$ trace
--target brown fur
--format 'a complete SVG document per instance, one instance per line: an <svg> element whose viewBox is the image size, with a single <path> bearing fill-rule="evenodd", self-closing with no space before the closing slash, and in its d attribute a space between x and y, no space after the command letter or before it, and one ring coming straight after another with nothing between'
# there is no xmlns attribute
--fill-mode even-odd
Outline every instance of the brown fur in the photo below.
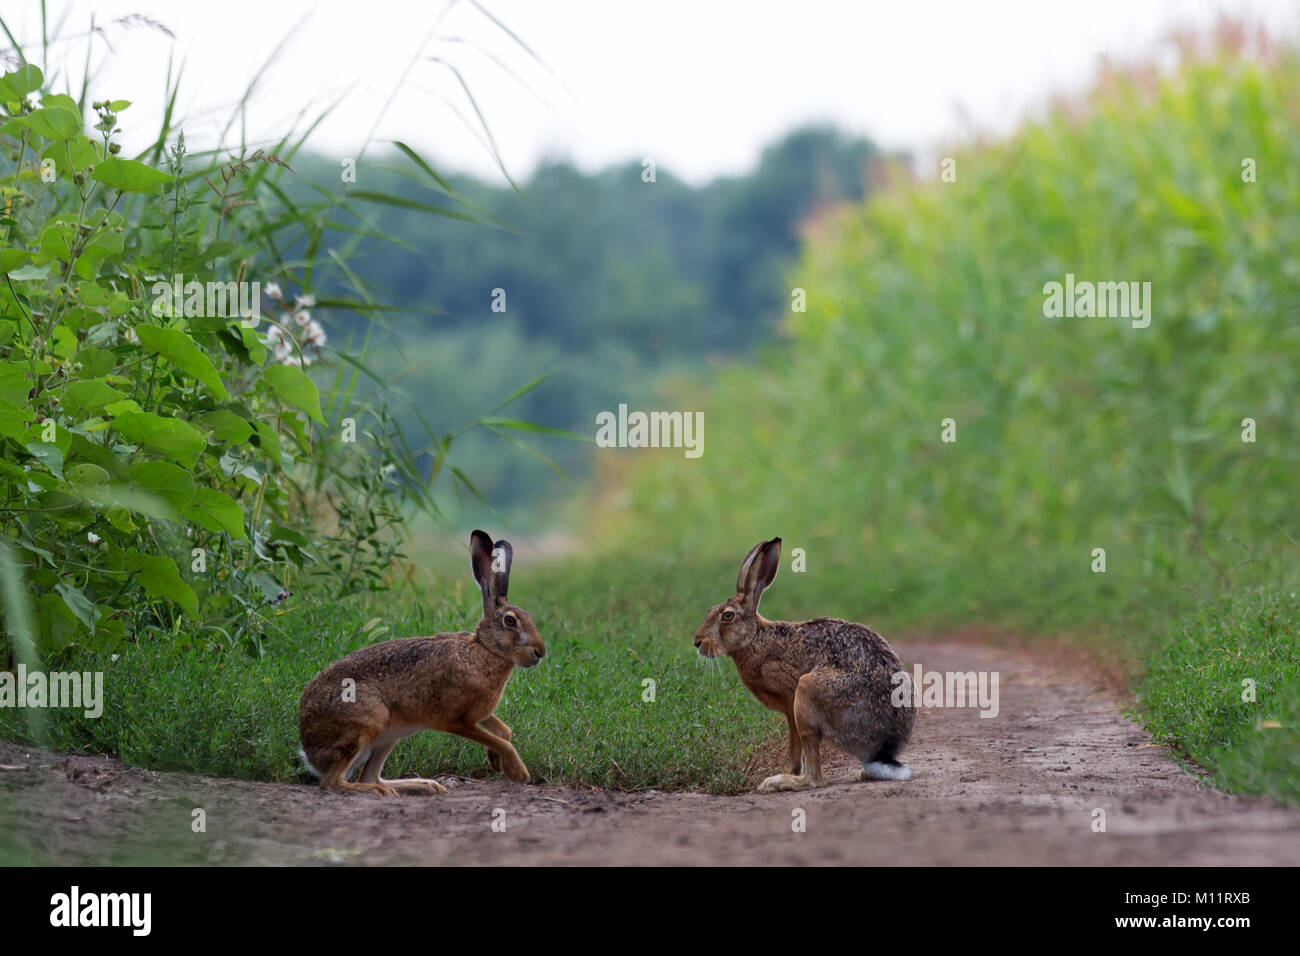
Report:
<svg viewBox="0 0 1300 956"><path fill-rule="evenodd" d="M424 729L450 732L484 745L492 767L513 780L527 782L530 774L511 743L511 729L493 713L514 666L533 667L546 652L530 614L506 601L512 549L507 541L492 542L485 533L476 530L471 537L471 566L483 596L483 616L474 631L392 640L365 647L329 665L307 685L300 702L299 730L307 763L320 775L323 789L394 795L398 792L447 793L438 782L418 778L389 781L379 776L385 761L399 739ZM347 781L348 772L362 759L366 760L357 783ZM346 699L345 688L355 686L355 700ZM492 567L494 549L498 557L498 567Z"/></svg>
<svg viewBox="0 0 1300 956"><path fill-rule="evenodd" d="M763 780L759 791L795 789L825 784L820 764L820 742L824 739L857 757L864 765L877 762L894 766L914 727L915 711L909 699L905 706L893 706L894 674L904 671L901 661L882 637L864 625L827 617L803 622L768 621L757 612L760 598L779 570L780 537L755 545L741 567L735 597L711 608L694 637L695 647L705 657L730 656L743 682L763 705L786 716L789 728L790 772Z"/></svg>

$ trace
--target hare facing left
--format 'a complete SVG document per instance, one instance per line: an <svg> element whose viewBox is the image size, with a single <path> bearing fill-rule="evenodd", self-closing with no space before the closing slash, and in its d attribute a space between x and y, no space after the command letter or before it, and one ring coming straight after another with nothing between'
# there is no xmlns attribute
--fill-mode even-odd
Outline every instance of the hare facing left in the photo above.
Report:
<svg viewBox="0 0 1300 956"><path fill-rule="evenodd" d="M746 556L738 576L735 596L711 608L692 639L699 654L712 658L725 654L733 660L743 683L763 705L785 715L789 729L789 771L766 778L758 786L759 793L822 787L826 782L821 768L820 745L823 739L861 760L861 780L908 780L912 771L897 759L909 740L916 718L915 707L905 700L895 701L898 676L906 674L898 657L884 638L863 624L825 617L800 622L770 621L758 613L760 599L778 573L782 540L777 537L757 543Z"/></svg>
<svg viewBox="0 0 1300 956"><path fill-rule="evenodd" d="M447 793L439 782L420 778L385 780L380 775L385 761L400 739L426 729L450 732L484 745L491 767L516 782L527 782L530 774L511 743L511 729L493 713L514 667L534 667L546 652L530 613L506 601L513 548L506 540L493 541L479 529L471 534L471 568L482 594L483 612L475 630L385 641L361 649L331 664L310 682L301 696L299 726L304 761L325 790L370 792L390 796L402 793ZM349 774L358 764L364 764L357 782L348 781Z"/></svg>

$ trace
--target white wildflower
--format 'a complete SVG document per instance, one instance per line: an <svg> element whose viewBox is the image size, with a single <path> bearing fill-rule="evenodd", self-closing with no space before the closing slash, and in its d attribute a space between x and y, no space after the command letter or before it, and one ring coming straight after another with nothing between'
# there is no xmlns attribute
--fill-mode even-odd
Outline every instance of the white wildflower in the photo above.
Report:
<svg viewBox="0 0 1300 956"><path fill-rule="evenodd" d="M307 309L316 305L316 299L312 294L298 296L296 299L296 305L298 309Z"/></svg>
<svg viewBox="0 0 1300 956"><path fill-rule="evenodd" d="M299 327L305 328L312 320L311 314L309 310L303 309L294 313L293 318Z"/></svg>
<svg viewBox="0 0 1300 956"><path fill-rule="evenodd" d="M98 535L93 532L87 532L87 539L88 543L92 545L96 545L100 543L101 539Z"/></svg>
<svg viewBox="0 0 1300 956"><path fill-rule="evenodd" d="M326 334L322 326L317 322L313 320L307 325L304 337L304 341L308 344L318 349L322 347L326 341Z"/></svg>
<svg viewBox="0 0 1300 956"><path fill-rule="evenodd" d="M140 340L135 330L131 327L127 327L124 333L124 337L129 344L137 345L140 344Z"/></svg>
<svg viewBox="0 0 1300 956"><path fill-rule="evenodd" d="M266 295L277 302L282 300L282 291L277 283L268 283L265 288L264 291Z"/></svg>
<svg viewBox="0 0 1300 956"><path fill-rule="evenodd" d="M280 364L291 367L300 368L302 367L302 360L296 355L288 355L279 359Z"/></svg>

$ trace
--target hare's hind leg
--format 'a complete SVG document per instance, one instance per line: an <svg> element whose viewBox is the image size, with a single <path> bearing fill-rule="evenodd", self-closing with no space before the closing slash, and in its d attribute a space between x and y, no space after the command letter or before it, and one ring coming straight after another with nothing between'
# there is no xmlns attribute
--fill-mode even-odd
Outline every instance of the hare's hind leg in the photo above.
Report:
<svg viewBox="0 0 1300 956"><path fill-rule="evenodd" d="M374 743L371 753L361 773L359 781L366 784L377 784L398 792L408 794L434 794L445 795L448 791L443 785L434 780L423 778L411 778L385 779L381 776L383 765L398 741L407 735L399 732L386 734Z"/></svg>
<svg viewBox="0 0 1300 956"><path fill-rule="evenodd" d="M323 790L338 792L370 792L388 796L397 796L397 791L385 783L374 781L362 781L354 783L347 780L347 773L360 757L365 754L366 748L358 743L344 759L336 760L321 777L320 785Z"/></svg>
<svg viewBox="0 0 1300 956"><path fill-rule="evenodd" d="M479 726L505 741L510 742L512 735L511 728L493 713L479 722ZM491 767L494 771L501 772L502 764L500 756L489 747L485 750Z"/></svg>
<svg viewBox="0 0 1300 956"><path fill-rule="evenodd" d="M820 742L825 733L823 715L824 683L826 676L817 670L802 676L796 688L792 713L791 754L792 772L795 761L794 749L796 734L801 748L801 772L775 775L767 778L760 783L757 792L773 792L805 789L823 786L825 782L820 765Z"/></svg>
<svg viewBox="0 0 1300 956"><path fill-rule="evenodd" d="M342 793L379 793L383 796L395 796L399 793L378 778L378 769L391 748L383 735L389 721L389 710L381 703L366 694L350 705L345 717L333 710L326 711L326 720L308 724L308 735L303 738L303 748L312 754L312 761L321 771L321 789ZM367 771L373 762L377 772L372 779L364 771L355 784L346 778L360 761L366 761ZM373 756L378 756L378 762L374 763Z"/></svg>

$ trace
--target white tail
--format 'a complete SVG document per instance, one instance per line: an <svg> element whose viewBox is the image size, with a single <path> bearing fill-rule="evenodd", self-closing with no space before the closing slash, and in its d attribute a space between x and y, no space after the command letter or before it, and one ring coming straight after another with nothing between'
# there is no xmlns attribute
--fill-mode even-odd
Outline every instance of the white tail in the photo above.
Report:
<svg viewBox="0 0 1300 956"><path fill-rule="evenodd" d="M302 760L307 770L318 779L323 778L323 773L311 764L307 757L304 749L300 748L299 752L299 756Z"/></svg>
<svg viewBox="0 0 1300 956"><path fill-rule="evenodd" d="M902 781L910 779L912 775L911 769L906 765L898 763L877 762L863 762L862 766L864 774L872 779Z"/></svg>

